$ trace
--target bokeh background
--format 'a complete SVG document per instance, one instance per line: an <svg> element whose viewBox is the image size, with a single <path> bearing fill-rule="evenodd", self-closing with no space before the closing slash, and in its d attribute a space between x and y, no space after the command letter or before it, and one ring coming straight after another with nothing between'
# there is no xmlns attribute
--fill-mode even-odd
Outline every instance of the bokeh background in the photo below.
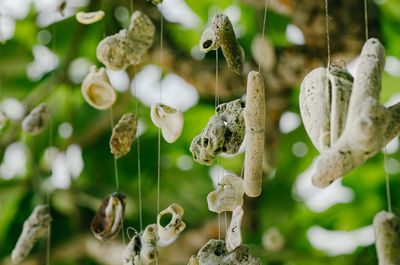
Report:
<svg viewBox="0 0 400 265"><path fill-rule="evenodd" d="M158 129L151 123L149 105L159 100L160 83L163 103L184 110L185 126L181 136L173 145L161 140L160 210L175 202L183 206L186 230L171 242L161 242L159 264L184 264L211 238L224 238L224 230L229 223L230 213L218 215L207 210L206 195L215 189L217 179L227 171L240 176L244 157L243 149L235 156L224 156L211 167L202 166L193 161L189 148L191 141L207 123L214 112L216 101L225 102L244 96L247 72L256 69L259 62L266 82L267 112L263 194L255 199L245 198L245 216L242 227L244 243L248 245L253 256L261 258L263 264L278 265L334 265L377 264L372 223L374 215L387 207L385 180L384 152L380 152L363 165L325 189L317 189L311 185L312 161L318 154L306 134L299 115L298 103L299 83L312 68L327 64L324 4L322 0L269 0L265 39L261 39L265 0L165 0L161 8L143 0L67 0L64 16L56 12L58 2L54 0L0 0L0 35L4 43L0 44L0 107L10 119L0 132L0 264L11 264L10 254L19 236L23 223L37 204L45 202L49 193L53 219L51 237L51 265L83 264L121 264L121 256L124 246L122 234L108 244L99 243L90 233L90 222L102 200L116 189L113 157L110 153L108 142L111 134L110 115L116 122L124 112L135 112L139 118L139 138L135 140L130 153L118 160L119 188L128 197L124 226L140 230L138 170L138 145L140 141L140 162L143 226L156 222L157 202ZM101 66L95 55L98 42L105 36L113 34L128 26L131 10L141 10L153 20L157 28L154 44L142 64L123 71L107 71L113 85L118 92L118 100L111 111L99 111L90 107L81 97L80 86L91 65ZM369 35L380 39L387 51L386 64L382 86L381 102L390 105L400 100L400 0L368 0ZM354 74L358 55L365 39L364 6L361 0L328 0L332 62L346 67ZM229 70L219 51L218 101L216 100L215 51L205 55L198 50L198 42L203 31L218 9L225 12L231 20L238 38L246 53L245 71L240 77ZM394 213L400 214L400 161L399 140L397 136L386 148L387 163ZM45 101L52 110L52 118L41 135L29 136L20 130L21 119L35 106ZM107 13L103 21L90 25L79 25L73 15L79 11L92 11L103 9ZM46 243L44 239L38 242L24 264L45 264ZM164 43L160 69L160 9L164 17Z"/></svg>

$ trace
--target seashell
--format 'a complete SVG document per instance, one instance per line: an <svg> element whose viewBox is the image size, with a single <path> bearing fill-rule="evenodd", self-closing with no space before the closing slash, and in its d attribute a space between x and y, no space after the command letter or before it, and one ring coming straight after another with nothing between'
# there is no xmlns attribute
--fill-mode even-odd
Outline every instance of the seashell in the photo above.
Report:
<svg viewBox="0 0 400 265"><path fill-rule="evenodd" d="M92 24L99 21L103 18L105 14L104 11L100 10L101 11L91 12L79 12L76 14L76 18L79 23L84 24Z"/></svg>
<svg viewBox="0 0 400 265"><path fill-rule="evenodd" d="M114 126L112 135L110 141L110 145L111 153L114 154L117 159L125 155L130 151L131 145L136 136L137 130L137 119L135 114L129 113L125 113L121 118L118 123Z"/></svg>
<svg viewBox="0 0 400 265"><path fill-rule="evenodd" d="M212 50L215 50L219 48L220 46L218 42L217 37L212 27L210 26L205 29L200 40L199 48L202 52L206 53Z"/></svg>
<svg viewBox="0 0 400 265"><path fill-rule="evenodd" d="M229 68L237 74L242 74L245 56L243 48L239 44L237 40L234 32L233 27L229 19L226 15L222 13L217 13L214 17L212 21L212 27L227 63Z"/></svg>
<svg viewBox="0 0 400 265"><path fill-rule="evenodd" d="M230 175L224 175L220 181L218 189L208 194L207 198L208 206L209 210L217 213L221 213L225 211L234 211L235 207L243 205L243 197L244 191L242 178L236 176Z"/></svg>
<svg viewBox="0 0 400 265"><path fill-rule="evenodd" d="M50 207L47 205L37 205L29 217L24 223L22 232L19 238L15 247L12 252L11 257L12 263L16 264L22 261L26 257L27 257L32 248L34 244L41 236L45 235L50 227L50 224L52 220L50 213Z"/></svg>
<svg viewBox="0 0 400 265"><path fill-rule="evenodd" d="M142 248L141 239L139 235L137 234L135 234L130 241L124 251L122 261L123 265L132 265L134 264L134 260L137 255L140 255L140 252Z"/></svg>
<svg viewBox="0 0 400 265"><path fill-rule="evenodd" d="M8 122L8 118L6 114L1 110L0 111L0 129L4 127L7 123Z"/></svg>
<svg viewBox="0 0 400 265"><path fill-rule="evenodd" d="M154 124L159 128L161 128L162 134L164 138L168 143L172 143L176 141L179 137L181 133L183 128L184 120L183 115L181 111L163 104L159 103L153 103L151 106L151 119Z"/></svg>
<svg viewBox="0 0 400 265"><path fill-rule="evenodd" d="M32 110L24 119L22 122L22 130L32 135L35 135L41 132L44 128L48 119L50 118L51 114L51 112L48 106L44 103L43 103L33 109Z"/></svg>
<svg viewBox="0 0 400 265"><path fill-rule="evenodd" d="M197 255L198 263L200 265L254 265L261 265L260 259L252 257L249 253L248 247L244 245L237 247L234 251L227 253L224 241L220 240L211 239L201 248Z"/></svg>
<svg viewBox="0 0 400 265"><path fill-rule="evenodd" d="M201 164L210 166L218 155L222 153L231 154L236 154L239 150L244 138L245 130L245 125L243 115L243 110L246 104L243 100L239 99L219 105L216 109L216 114L212 117L210 119L206 127L202 130L201 134L195 137L191 143L190 150L192 153L195 161Z"/></svg>
<svg viewBox="0 0 400 265"><path fill-rule="evenodd" d="M194 255L192 256L191 257L188 264L186 265L199 265L199 263L197 258L198 257Z"/></svg>
<svg viewBox="0 0 400 265"><path fill-rule="evenodd" d="M365 43L360 56L349 104L347 117L344 129L338 140L328 149L322 152L320 156L316 160L314 173L312 177L313 184L318 187L325 187L334 181L365 162L368 158L373 156L383 148L390 141L395 137L400 134L400 102L387 108L379 103L379 98L381 87L381 78L385 60L385 50L378 40L372 38Z"/></svg>
<svg viewBox="0 0 400 265"><path fill-rule="evenodd" d="M159 240L158 232L159 234L159 232L156 224L151 224L146 227L142 236L141 235L142 248L140 252L140 259L138 255L135 258L135 265L148 265L155 261L156 260L158 256L157 243Z"/></svg>
<svg viewBox="0 0 400 265"><path fill-rule="evenodd" d="M256 197L260 195L262 190L262 166L264 150L264 139L266 107L265 102L265 94L264 81L262 76L259 72L251 71L248 76L247 86L246 107L243 113L246 129L246 148L245 153L244 186L244 190L247 195L251 197Z"/></svg>
<svg viewBox="0 0 400 265"><path fill-rule="evenodd" d="M242 241L241 228L241 223L243 218L244 212L241 206L237 206L233 211L232 216L232 218L228 229L226 233L226 247L229 252L231 252L241 245Z"/></svg>
<svg viewBox="0 0 400 265"><path fill-rule="evenodd" d="M141 63L145 54L152 45L155 31L155 27L150 18L143 14L139 11L135 11L132 16L130 25L128 30L124 29L118 33L107 37L98 44L96 53L98 60L104 64L108 69L117 70L124 70L130 65L136 65Z"/></svg>
<svg viewBox="0 0 400 265"><path fill-rule="evenodd" d="M126 199L125 195L115 192L104 199L91 224L91 228L92 232L97 239L101 241L107 241L112 239L116 237L122 226L125 209Z"/></svg>
<svg viewBox="0 0 400 265"><path fill-rule="evenodd" d="M374 227L375 235L375 242L379 263L379 265L389 265L400 264L400 234L399 219L393 213L389 212L382 211L375 215L373 223Z"/></svg>
<svg viewBox="0 0 400 265"><path fill-rule="evenodd" d="M89 73L84 80L81 88L81 92L84 98L88 104L97 109L102 110L110 108L115 103L117 96L115 89L111 85L107 75L104 68L99 68L92 66Z"/></svg>
<svg viewBox="0 0 400 265"><path fill-rule="evenodd" d="M181 232L185 229L186 225L182 220L182 217L184 213L184 209L179 205L175 203L173 203L166 209L160 212L157 218L158 234L161 240L166 241L168 241ZM165 227L161 225L160 220L161 222L161 218L165 215L172 215L172 217L170 221Z"/></svg>

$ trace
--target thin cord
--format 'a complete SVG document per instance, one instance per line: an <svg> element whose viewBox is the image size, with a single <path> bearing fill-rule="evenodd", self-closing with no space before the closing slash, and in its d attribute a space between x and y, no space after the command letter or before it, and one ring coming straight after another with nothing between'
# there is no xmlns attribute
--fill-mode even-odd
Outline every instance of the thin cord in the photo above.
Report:
<svg viewBox="0 0 400 265"><path fill-rule="evenodd" d="M388 171L387 166L387 159L386 146L384 149L384 167L385 171L386 187L387 201L388 207L388 211L391 212L392 212L391 198L390 189L390 183Z"/></svg>
<svg viewBox="0 0 400 265"><path fill-rule="evenodd" d="M364 0L364 11L365 27L365 36L367 41L369 37L367 36L369 36L368 31L368 17L367 2L368 1Z"/></svg>
<svg viewBox="0 0 400 265"><path fill-rule="evenodd" d="M267 8L268 4L268 0L266 0L265 3L264 15L262 31L262 43L264 40L265 28L266 24ZM263 58L262 57L259 61L258 70L259 73L261 69L261 62ZM260 51L262 51L262 48L260 44ZM261 52L260 53L261 55Z"/></svg>
<svg viewBox="0 0 400 265"><path fill-rule="evenodd" d="M328 0L325 0L325 15L326 29L327 47L328 56L327 69L329 69L331 57L330 52L330 46L329 29L329 19L328 4Z"/></svg>

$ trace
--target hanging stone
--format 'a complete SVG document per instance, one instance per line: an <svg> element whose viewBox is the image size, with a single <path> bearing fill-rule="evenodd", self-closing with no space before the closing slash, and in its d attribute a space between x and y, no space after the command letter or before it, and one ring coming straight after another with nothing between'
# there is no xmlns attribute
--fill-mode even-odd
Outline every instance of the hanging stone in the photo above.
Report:
<svg viewBox="0 0 400 265"><path fill-rule="evenodd" d="M173 203L166 209L160 212L157 218L157 220L158 234L161 240L166 241L170 240L171 239L180 233L186 228L186 224L182 221L182 217L184 213L184 209L179 205L175 203ZM166 226L162 226L161 223L161 218L166 215L167 216L172 216L170 221Z"/></svg>
<svg viewBox="0 0 400 265"><path fill-rule="evenodd" d="M245 125L243 115L243 110L245 107L245 101L239 99L219 105L216 109L216 114L212 117L210 119L206 127L202 130L201 134L195 137L191 143L190 150L192 153L195 161L201 164L211 166L218 155L222 153L229 154L236 154L239 150L244 138L245 130Z"/></svg>
<svg viewBox="0 0 400 265"><path fill-rule="evenodd" d="M379 265L395 265L400 264L400 233L399 220L397 216L390 212L382 211L375 215L373 223L374 227L375 235L375 243L379 261Z"/></svg>
<svg viewBox="0 0 400 265"><path fill-rule="evenodd" d="M231 252L241 245L242 242L241 225L244 213L244 212L241 206L237 206L233 211L231 221L226 233L226 247L229 252Z"/></svg>
<svg viewBox="0 0 400 265"><path fill-rule="evenodd" d="M14 264L20 263L23 259L27 257L33 246L36 241L42 236L46 234L49 228L50 224L52 220L50 213L50 209L48 205L37 205L29 217L24 223L22 232L13 251L12 250L11 259Z"/></svg>
<svg viewBox="0 0 400 265"><path fill-rule="evenodd" d="M123 265L132 265L134 264L134 260L137 255L140 255L140 251L142 248L140 235L136 234L135 234L130 241L127 246L125 250L124 249L123 257L122 261Z"/></svg>
<svg viewBox="0 0 400 265"><path fill-rule="evenodd" d="M45 127L47 121L51 116L51 112L49 107L44 103L43 103L33 109L32 110L24 119L22 122L22 130L27 133L31 135L36 135L43 131Z"/></svg>
<svg viewBox="0 0 400 265"><path fill-rule="evenodd" d="M160 238L159 239L158 233L158 229L156 224L151 224L146 227L141 237L141 241L142 247L139 255L136 256L134 262L135 265L148 265L154 262L158 257L158 255L157 244Z"/></svg>
<svg viewBox="0 0 400 265"><path fill-rule="evenodd" d="M117 70L123 70L132 65L137 65L141 63L145 54L152 45L155 31L155 27L150 18L139 11L135 11L132 16L130 25L128 30L124 29L115 35L109 36L104 39L98 44L96 53L98 60L104 64L108 69Z"/></svg>
<svg viewBox="0 0 400 265"><path fill-rule="evenodd" d="M130 151L131 145L136 136L137 130L137 119L135 114L128 113L123 115L117 124L113 129L113 132L110 141L110 145L111 153L114 154L117 159L125 155Z"/></svg>
<svg viewBox="0 0 400 265"><path fill-rule="evenodd" d="M115 238L122 227L125 209L126 199L125 195L115 192L104 199L91 224L91 229L94 235L98 240L103 241L107 241Z"/></svg>
<svg viewBox="0 0 400 265"><path fill-rule="evenodd" d="M159 103L153 103L151 106L151 119L154 124L159 128L160 128L164 139L169 143L173 143L178 139L182 132L184 123L184 119L183 115L181 111L163 104Z"/></svg>
<svg viewBox="0 0 400 265"><path fill-rule="evenodd" d="M207 198L208 206L209 210L217 213L221 213L225 211L233 211L236 206L243 206L243 197L244 191L243 186L243 182L242 178L236 176L230 175L226 175L222 177L222 178L219 184L218 189L208 194Z"/></svg>

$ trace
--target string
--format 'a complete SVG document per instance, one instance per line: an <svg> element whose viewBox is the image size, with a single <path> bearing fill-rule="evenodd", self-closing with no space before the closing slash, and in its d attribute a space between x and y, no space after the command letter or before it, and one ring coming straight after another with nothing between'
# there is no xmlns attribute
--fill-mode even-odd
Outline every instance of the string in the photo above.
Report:
<svg viewBox="0 0 400 265"><path fill-rule="evenodd" d="M329 19L328 4L328 0L325 0L325 16L326 30L327 46L328 60L327 65L327 69L329 69L331 57L330 52L330 46L329 29Z"/></svg>
<svg viewBox="0 0 400 265"><path fill-rule="evenodd" d="M390 191L390 183L388 171L387 166L387 157L386 146L384 149L384 168L385 172L386 188L387 201L388 207L388 211L391 212L392 212L391 198Z"/></svg>
<svg viewBox="0 0 400 265"><path fill-rule="evenodd" d="M268 0L265 1L264 15L262 31L262 44L264 40L265 28L266 24L267 8L268 4ZM259 73L261 69L261 62L263 58L262 57L259 61L258 70ZM262 48L260 44L260 53L261 55Z"/></svg>
<svg viewBox="0 0 400 265"><path fill-rule="evenodd" d="M368 1L364 0L364 11L365 27L365 35L367 41L368 39L368 17L367 2Z"/></svg>

